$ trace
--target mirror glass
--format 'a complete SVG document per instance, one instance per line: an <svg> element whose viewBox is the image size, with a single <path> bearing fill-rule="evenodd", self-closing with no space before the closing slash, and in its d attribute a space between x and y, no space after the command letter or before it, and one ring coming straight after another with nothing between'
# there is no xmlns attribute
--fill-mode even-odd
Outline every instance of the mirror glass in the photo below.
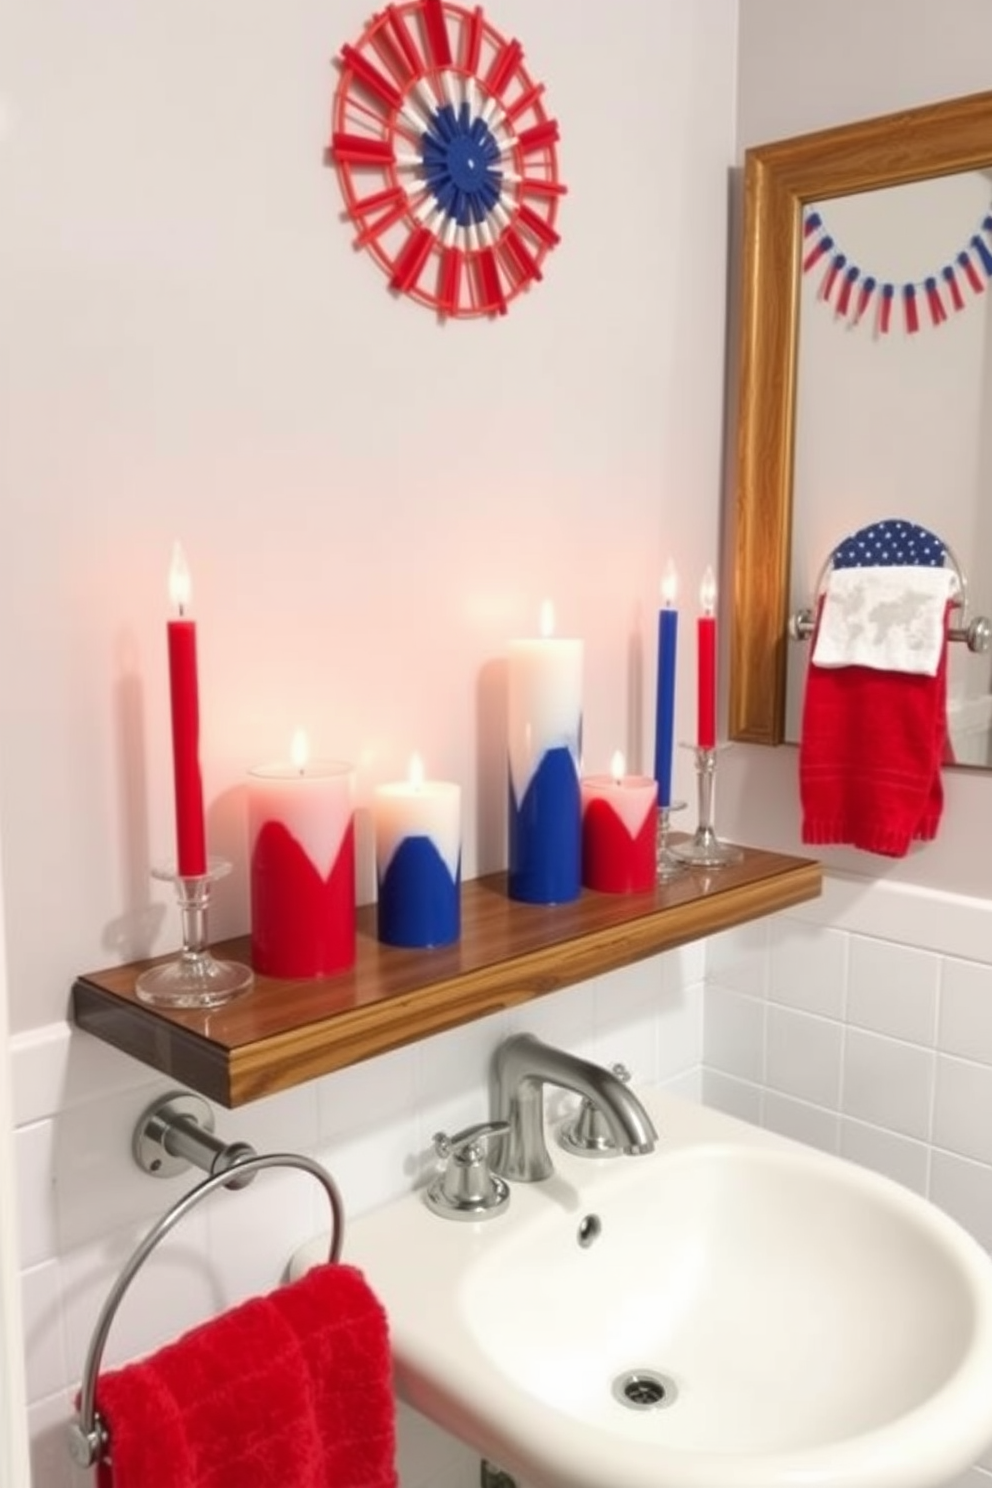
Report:
<svg viewBox="0 0 992 1488"><path fill-rule="evenodd" d="M992 171L967 172L806 204L802 255L807 266L800 280L789 605L793 613L811 604L827 556L845 536L874 521L900 517L932 530L951 548L967 580L968 613L992 613L992 422L987 415L992 387L992 293L981 258L970 247L973 236L992 246L985 222L992 211ZM992 682L990 657L954 643L948 652L948 714L955 762L988 767L992 762ZM788 651L785 738L798 742L809 643L797 642ZM983 291L976 293L957 257L970 248L969 259ZM927 279L936 279L937 300L927 295ZM915 286L908 314L903 286ZM954 267L953 286L942 274L948 264ZM840 271L833 268L838 253L847 261ZM882 295L883 284L894 285L893 295Z"/></svg>
<svg viewBox="0 0 992 1488"><path fill-rule="evenodd" d="M745 154L735 477L728 510L731 585L729 737L770 746L797 739L809 643L790 640L790 619L811 604L833 547L862 527L897 518L928 528L949 545L967 580L967 621L992 613L992 421L987 417L992 369L992 91L752 147ZM950 720L957 763L992 769L992 656L955 641L949 648ZM887 330L880 322L881 287L893 286ZM960 309L942 271L954 264ZM829 264L842 253L845 266L827 287ZM822 236L833 241L813 264L808 257ZM903 287L912 284L915 315L907 313ZM927 291L927 278L938 279L939 306ZM859 294L876 280L859 315ZM967 250L974 279L958 261ZM840 287L850 273L852 286L844 299Z"/></svg>

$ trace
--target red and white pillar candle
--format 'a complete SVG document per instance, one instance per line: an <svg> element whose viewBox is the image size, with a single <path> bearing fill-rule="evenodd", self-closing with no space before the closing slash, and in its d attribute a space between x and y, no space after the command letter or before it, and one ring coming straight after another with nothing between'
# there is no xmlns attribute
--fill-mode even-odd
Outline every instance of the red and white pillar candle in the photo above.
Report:
<svg viewBox="0 0 992 1488"><path fill-rule="evenodd" d="M290 761L256 767L249 772L248 799L252 961L256 971L273 977L302 978L330 975L352 967L356 954L354 815L352 766L338 761L308 759L305 736L296 735Z"/></svg>
<svg viewBox="0 0 992 1488"><path fill-rule="evenodd" d="M581 782L582 819L582 874L585 887L607 893L632 893L646 891L654 886L656 875L657 783L652 777L626 774L624 757L618 750L613 756L610 775L585 776Z"/></svg>

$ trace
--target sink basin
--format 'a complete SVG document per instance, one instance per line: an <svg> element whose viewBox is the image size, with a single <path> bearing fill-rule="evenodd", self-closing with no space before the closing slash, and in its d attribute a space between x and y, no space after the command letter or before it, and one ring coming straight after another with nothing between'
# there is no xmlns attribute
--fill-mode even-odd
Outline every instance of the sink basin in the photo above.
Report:
<svg viewBox="0 0 992 1488"><path fill-rule="evenodd" d="M350 1223L344 1257L362 1268L390 1315L398 1391L406 1401L534 1488L769 1488L818 1484L825 1488L942 1488L976 1459L992 1439L992 1260L960 1227L924 1200L878 1175L661 1092L641 1093L661 1137L651 1156L594 1161L553 1148L556 1174L540 1184L515 1184L508 1211L486 1223L455 1223L436 1217L415 1194ZM296 1270L327 1255L320 1238L297 1256Z"/></svg>

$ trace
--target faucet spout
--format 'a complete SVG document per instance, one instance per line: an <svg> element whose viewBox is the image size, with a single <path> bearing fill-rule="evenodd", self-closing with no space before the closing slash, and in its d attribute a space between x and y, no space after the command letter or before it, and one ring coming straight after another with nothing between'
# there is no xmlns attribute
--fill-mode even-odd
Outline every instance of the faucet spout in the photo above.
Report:
<svg viewBox="0 0 992 1488"><path fill-rule="evenodd" d="M629 1087L607 1069L545 1043L526 1033L508 1037L495 1051L490 1072L493 1120L509 1122L509 1130L492 1148L491 1168L504 1177L521 1181L537 1181L551 1175L553 1166L544 1135L543 1084L561 1086L591 1100L602 1114L617 1147L629 1156L651 1153L658 1137L649 1115Z"/></svg>

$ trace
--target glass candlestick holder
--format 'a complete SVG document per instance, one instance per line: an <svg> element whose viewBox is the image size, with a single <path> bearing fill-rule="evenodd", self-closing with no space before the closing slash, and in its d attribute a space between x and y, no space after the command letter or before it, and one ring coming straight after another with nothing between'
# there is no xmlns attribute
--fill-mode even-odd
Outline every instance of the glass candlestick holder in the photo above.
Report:
<svg viewBox="0 0 992 1488"><path fill-rule="evenodd" d="M206 873L184 876L171 867L153 868L152 877L175 884L182 926L182 950L175 959L149 968L138 976L136 991L138 999L150 1005L177 1008L211 1008L219 1006L250 989L255 978L251 968L241 963L216 959L208 948L207 921L211 884L231 871L231 863L224 859L210 858Z"/></svg>
<svg viewBox="0 0 992 1488"><path fill-rule="evenodd" d="M714 828L714 808L717 748L688 745L694 749L698 797L698 811L696 831L691 839L674 847L671 851L687 865L719 867L741 861L743 854L741 848L719 841Z"/></svg>
<svg viewBox="0 0 992 1488"><path fill-rule="evenodd" d="M671 814L684 809L687 803L683 801L674 801L666 805L658 807L656 849L656 880L662 882L686 870L687 864L675 855L675 851L669 844L671 825Z"/></svg>

